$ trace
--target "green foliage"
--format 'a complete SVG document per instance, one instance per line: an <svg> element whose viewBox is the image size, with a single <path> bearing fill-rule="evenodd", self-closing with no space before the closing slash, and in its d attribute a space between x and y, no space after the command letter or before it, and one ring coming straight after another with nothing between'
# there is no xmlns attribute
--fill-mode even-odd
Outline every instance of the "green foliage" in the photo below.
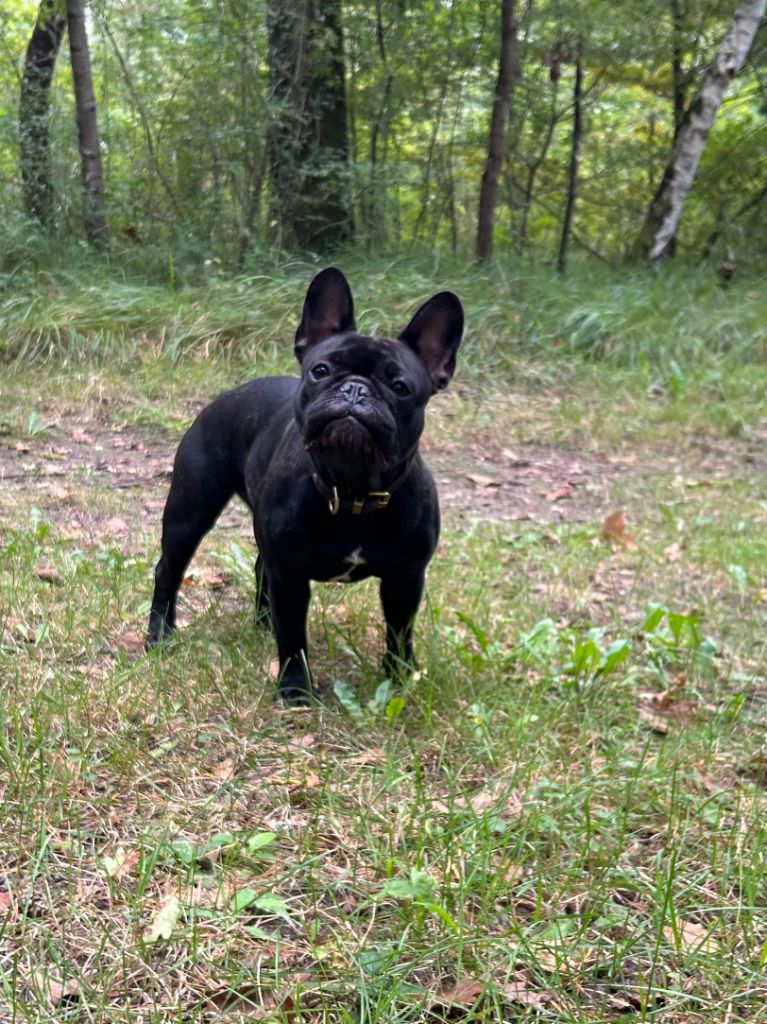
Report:
<svg viewBox="0 0 767 1024"><path fill-rule="evenodd" d="M266 4L261 0L234 0L211 7L196 0L159 0L151 4L124 4L106 0L92 6L91 45L115 263L129 271L138 267L153 279L189 278L217 259L225 270L259 260L259 250L280 242L268 176L270 126L281 117L270 82ZM514 97L496 221L498 252L521 250L552 258L565 202L574 39L582 39L586 73L585 126L574 244L619 260L635 236L670 153L673 129L671 64L674 43L671 5L664 0L633 0L617 9L604 1L518 4ZM497 59L499 25L495 9L477 0L446 3L353 3L343 3L349 165L313 169L317 183L339 176L349 186L357 242L372 252L396 252L413 245L466 250L472 246ZM767 201L741 212L765 185L758 175L765 154L764 31L745 70L735 82L714 126L680 232L680 251L699 255L714 230L713 256L757 257L765 251ZM54 80L51 129L59 240L47 256L30 226L19 221L20 197L17 125L19 70L38 8L36 0L10 0L0 12L0 272L13 273L21 263L42 267L56 255L69 261L82 233L74 159L73 100L65 40ZM713 1L695 12L685 4L679 43L688 102L732 16L731 5ZM314 61L323 59L320 34Z"/></svg>

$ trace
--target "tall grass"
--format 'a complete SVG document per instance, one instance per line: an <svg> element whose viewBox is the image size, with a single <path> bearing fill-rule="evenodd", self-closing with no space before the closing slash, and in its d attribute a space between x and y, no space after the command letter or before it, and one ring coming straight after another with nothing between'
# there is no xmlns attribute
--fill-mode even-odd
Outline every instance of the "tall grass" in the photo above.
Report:
<svg viewBox="0 0 767 1024"><path fill-rule="evenodd" d="M739 366L767 361L767 292L763 277L741 278L725 290L709 267L666 266L658 274L645 269L620 270L579 263L562 279L549 268L502 260L483 270L458 259L365 260L351 254L335 261L348 271L356 300L360 330L390 334L403 325L415 307L437 289L452 288L465 303L468 330L463 359L479 374L496 375L513 371L520 357L541 359L558 364L593 361L619 368L662 371L673 376L722 365ZM53 359L129 365L162 356L174 361L223 355L241 364L286 359L305 288L319 263L291 262L231 278L213 265L193 284L171 287L126 278L106 268L19 275L0 285L0 359L30 364Z"/></svg>

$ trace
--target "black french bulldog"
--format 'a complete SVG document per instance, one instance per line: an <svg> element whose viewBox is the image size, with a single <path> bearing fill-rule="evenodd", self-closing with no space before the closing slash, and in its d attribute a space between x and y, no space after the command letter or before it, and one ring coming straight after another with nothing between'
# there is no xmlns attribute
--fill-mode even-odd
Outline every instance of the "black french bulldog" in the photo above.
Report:
<svg viewBox="0 0 767 1024"><path fill-rule="evenodd" d="M423 590L425 570L437 545L440 521L437 488L418 451L427 400L451 380L463 329L463 306L452 292L441 292L422 305L397 340L357 334L350 288L341 271L329 267L311 281L293 347L301 368L301 377L272 377L252 381L221 395L202 411L179 444L163 518L162 555L157 565L146 647L152 648L175 628L175 602L185 569L199 543L234 493L252 509L257 547L258 617L272 622L278 646L281 696L289 704L307 704L313 692L306 656L306 623L311 580L348 582L378 576L386 629L385 671L390 675L413 663L412 628Z"/></svg>

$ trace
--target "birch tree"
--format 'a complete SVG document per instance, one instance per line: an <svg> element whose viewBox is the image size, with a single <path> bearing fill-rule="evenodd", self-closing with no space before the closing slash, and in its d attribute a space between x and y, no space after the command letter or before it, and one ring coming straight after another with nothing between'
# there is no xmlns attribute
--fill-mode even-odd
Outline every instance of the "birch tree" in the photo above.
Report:
<svg viewBox="0 0 767 1024"><path fill-rule="evenodd" d="M736 9L731 23L713 63L704 76L677 131L670 159L634 246L634 255L648 258L652 262L657 262L672 252L678 226L687 196L694 181L707 138L731 81L742 68L765 12L766 0L741 0Z"/></svg>

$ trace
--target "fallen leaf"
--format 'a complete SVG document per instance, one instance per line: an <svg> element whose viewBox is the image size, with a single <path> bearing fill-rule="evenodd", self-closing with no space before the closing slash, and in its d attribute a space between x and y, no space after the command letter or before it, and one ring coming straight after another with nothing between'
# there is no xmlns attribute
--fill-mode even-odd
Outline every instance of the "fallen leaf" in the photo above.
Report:
<svg viewBox="0 0 767 1024"><path fill-rule="evenodd" d="M632 542L630 537L626 532L626 518L624 509L618 509L607 516L603 521L601 527L601 535L604 540L612 540L622 544L628 547Z"/></svg>
<svg viewBox="0 0 767 1024"><path fill-rule="evenodd" d="M677 695L685 685L686 679L683 674L679 674L667 689L651 695L650 700L653 706L660 709L665 709L675 700Z"/></svg>
<svg viewBox="0 0 767 1024"><path fill-rule="evenodd" d="M509 864L504 868L502 875L503 881L508 884L514 884L520 881L526 876L527 872L525 868L519 865L513 864Z"/></svg>
<svg viewBox="0 0 767 1024"><path fill-rule="evenodd" d="M556 490L544 496L546 500L552 503L572 497L573 487L570 483L566 483Z"/></svg>
<svg viewBox="0 0 767 1024"><path fill-rule="evenodd" d="M342 763L356 766L379 765L387 763L387 755L381 748L371 747L366 750L354 755L344 758Z"/></svg>
<svg viewBox="0 0 767 1024"><path fill-rule="evenodd" d="M548 993L537 991L529 987L527 981L514 981L503 986L502 990L502 995L507 1001L526 1006L541 1009L545 1007L551 1002L551 998Z"/></svg>
<svg viewBox="0 0 767 1024"><path fill-rule="evenodd" d="M130 530L129 524L122 517L114 516L105 522L100 529L100 534L109 534L120 535L127 534Z"/></svg>
<svg viewBox="0 0 767 1024"><path fill-rule="evenodd" d="M212 777L223 781L231 779L234 775L236 766L234 760L230 758L227 758L218 763L212 771Z"/></svg>
<svg viewBox="0 0 767 1024"><path fill-rule="evenodd" d="M667 562L671 563L680 561L682 556L683 546L682 542L674 542L665 549L663 553Z"/></svg>
<svg viewBox="0 0 767 1024"><path fill-rule="evenodd" d="M642 1006L641 1000L637 997L626 993L621 993L608 996L607 1004L610 1009L622 1013L627 1013L641 1010Z"/></svg>
<svg viewBox="0 0 767 1024"><path fill-rule="evenodd" d="M10 890L0 890L0 923L6 925L15 923L18 916L18 909Z"/></svg>
<svg viewBox="0 0 767 1024"><path fill-rule="evenodd" d="M469 1007L474 1005L484 990L484 985L476 979L467 977L460 980L453 986L441 989L437 992L431 1005L431 1008L456 1006Z"/></svg>
<svg viewBox="0 0 767 1024"><path fill-rule="evenodd" d="M295 736L290 739L290 746L297 747L304 749L308 749L314 746L316 742L316 737L312 734L306 733L299 736Z"/></svg>
<svg viewBox="0 0 767 1024"><path fill-rule="evenodd" d="M144 649L145 638L143 634L136 631L127 631L116 638L117 647L123 650L130 651L139 651Z"/></svg>
<svg viewBox="0 0 767 1024"><path fill-rule="evenodd" d="M640 706L638 710L639 719L653 731L661 735L667 735L669 731L669 724L666 719L656 714L647 707Z"/></svg>
<svg viewBox="0 0 767 1024"><path fill-rule="evenodd" d="M502 483L501 481L495 478L478 474L467 474L467 479L478 487L485 488L501 487Z"/></svg>
<svg viewBox="0 0 767 1024"><path fill-rule="evenodd" d="M63 579L59 570L51 566L40 566L35 569L35 572L38 578L43 581L54 584L60 584Z"/></svg>
<svg viewBox="0 0 767 1024"><path fill-rule="evenodd" d="M677 919L676 928L669 926L665 926L663 932L666 939L673 945L678 945L683 953L688 954L701 951L707 953L717 952L718 944L715 938L710 934L711 928L704 925Z"/></svg>
<svg viewBox="0 0 767 1024"><path fill-rule="evenodd" d="M148 945L162 940L169 940L180 918L182 909L181 904L176 894L172 893L163 900L156 909L148 926L144 929L143 938Z"/></svg>
<svg viewBox="0 0 767 1024"><path fill-rule="evenodd" d="M254 984L245 984L236 988L227 987L216 992L209 997L212 1007L221 1012L231 1012L235 1011L240 1014L246 1014L252 1011L261 1012L275 1007L276 1002L271 992L262 990L261 986Z"/></svg>
<svg viewBox="0 0 767 1024"><path fill-rule="evenodd" d="M51 1010L55 1010L63 1004L70 1004L75 1000L79 1000L82 996L81 988L79 980L74 978L65 983L53 980L43 971L34 971L35 987L43 994Z"/></svg>
<svg viewBox="0 0 767 1024"><path fill-rule="evenodd" d="M183 584L187 586L198 585L213 589L220 589L226 586L227 582L223 576L212 570L205 569L201 570L194 570L183 577Z"/></svg>
<svg viewBox="0 0 767 1024"><path fill-rule="evenodd" d="M107 856L102 858L102 863L107 874L111 878L118 880L122 879L125 875L129 874L138 863L140 859L140 851L136 850L126 851L121 847L117 849L114 857Z"/></svg>

